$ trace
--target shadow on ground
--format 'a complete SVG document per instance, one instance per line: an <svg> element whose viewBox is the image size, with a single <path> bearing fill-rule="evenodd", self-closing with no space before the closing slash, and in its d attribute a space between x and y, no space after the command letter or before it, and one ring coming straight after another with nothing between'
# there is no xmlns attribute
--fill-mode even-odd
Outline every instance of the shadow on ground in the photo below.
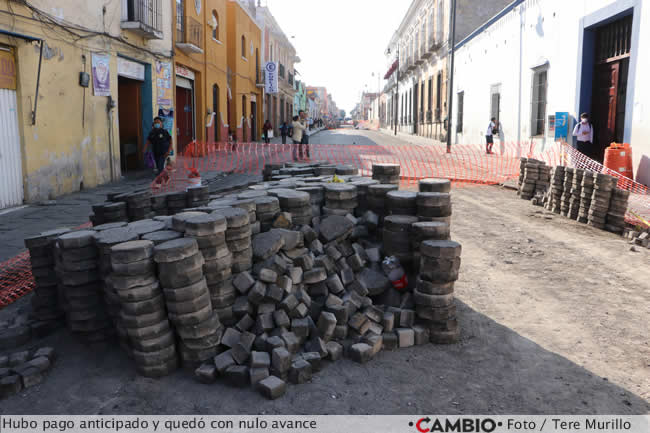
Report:
<svg viewBox="0 0 650 433"><path fill-rule="evenodd" d="M288 393L280 400L268 401L250 388L242 389L231 388L221 383L205 385L194 382L191 371L179 371L168 377L156 380L142 378L136 374L132 363L116 344L88 347L76 341L64 329L37 345L50 344L57 348L59 356L52 371L44 383L2 402L2 412L16 414L282 414L408 414L431 413L460 414L492 413L497 414L646 414L650 408L647 401L542 347L457 301L463 330L461 343L449 346L424 345L390 352L381 352L368 364L360 365L347 360L330 363L307 384L289 386Z"/></svg>

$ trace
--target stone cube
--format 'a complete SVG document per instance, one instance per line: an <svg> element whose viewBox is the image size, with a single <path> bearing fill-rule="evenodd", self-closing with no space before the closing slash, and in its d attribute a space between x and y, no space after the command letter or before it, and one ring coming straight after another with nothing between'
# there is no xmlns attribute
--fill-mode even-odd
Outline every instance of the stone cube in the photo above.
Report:
<svg viewBox="0 0 650 433"><path fill-rule="evenodd" d="M332 361L336 361L342 358L343 354L343 346L339 343L332 341L328 341L330 342L326 343L326 347L328 352L328 358Z"/></svg>
<svg viewBox="0 0 650 433"><path fill-rule="evenodd" d="M256 385L262 380L268 377L269 377L269 368L255 368L251 367L249 370L250 380L250 384L252 385Z"/></svg>
<svg viewBox="0 0 650 433"><path fill-rule="evenodd" d="M394 333L396 332L384 332L382 335L382 341L383 349L386 350L394 350L398 348L398 341L397 334Z"/></svg>
<svg viewBox="0 0 650 433"><path fill-rule="evenodd" d="M413 346L415 343L415 331L411 328L398 328L395 330L398 340L398 344L400 348Z"/></svg>
<svg viewBox="0 0 650 433"><path fill-rule="evenodd" d="M297 335L293 332L287 332L280 336L285 343L287 350L291 353L297 353L300 348L300 340Z"/></svg>
<svg viewBox="0 0 650 433"><path fill-rule="evenodd" d="M255 280L248 271L237 274L233 280L233 286L242 294L246 294L255 283Z"/></svg>
<svg viewBox="0 0 650 433"><path fill-rule="evenodd" d="M326 311L322 311L320 315L317 325L320 337L325 341L329 341L332 337L337 324L337 320L334 314Z"/></svg>
<svg viewBox="0 0 650 433"><path fill-rule="evenodd" d="M218 373L215 364L206 362L199 367L195 371L195 376L198 381L205 384L210 384L215 382Z"/></svg>
<svg viewBox="0 0 650 433"><path fill-rule="evenodd" d="M414 344L417 345L423 345L429 343L430 333L429 334L429 329L418 325L414 326L413 325L414 335Z"/></svg>
<svg viewBox="0 0 650 433"><path fill-rule="evenodd" d="M351 359L356 362L360 363L364 363L370 360L372 357L373 348L369 345L365 343L356 343L351 346L348 354Z"/></svg>
<svg viewBox="0 0 650 433"><path fill-rule="evenodd" d="M271 362L269 353L257 351L252 351L250 359L250 365L251 369L256 368L266 368L266 369L270 368Z"/></svg>
<svg viewBox="0 0 650 433"><path fill-rule="evenodd" d="M296 318L291 321L291 330L297 337L302 338L306 338L309 334L309 324L307 318Z"/></svg>
<svg viewBox="0 0 650 433"><path fill-rule="evenodd" d="M275 376L270 376L266 378L259 381L257 385L258 389L262 395L269 399L273 400L278 398L285 394L287 387L285 382L279 378Z"/></svg>
<svg viewBox="0 0 650 433"><path fill-rule="evenodd" d="M274 370L280 372L287 372L291 365L291 355L287 349L283 347L279 347L274 349L273 349L271 357L271 364Z"/></svg>
<svg viewBox="0 0 650 433"><path fill-rule="evenodd" d="M308 382L312 377L312 368L311 364L303 359L299 359L292 363L289 372L289 378L290 382L296 384L300 384Z"/></svg>
<svg viewBox="0 0 650 433"><path fill-rule="evenodd" d="M235 365L235 362L231 354L233 352L230 350L228 350L214 357L214 363L218 373L220 375L224 373L228 367Z"/></svg>
<svg viewBox="0 0 650 433"><path fill-rule="evenodd" d="M250 377L249 368L243 365L234 365L227 368L223 376L226 380L226 382L232 386L239 387L244 387L248 385L250 381Z"/></svg>

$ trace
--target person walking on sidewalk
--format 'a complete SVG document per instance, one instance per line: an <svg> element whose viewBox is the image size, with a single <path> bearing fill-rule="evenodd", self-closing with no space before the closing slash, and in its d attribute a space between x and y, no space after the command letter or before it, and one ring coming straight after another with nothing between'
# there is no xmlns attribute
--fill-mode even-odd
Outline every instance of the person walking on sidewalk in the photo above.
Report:
<svg viewBox="0 0 650 433"><path fill-rule="evenodd" d="M286 122L283 122L281 126L280 125L280 129L282 140L282 144L286 144L286 140L288 133L288 126Z"/></svg>
<svg viewBox="0 0 650 433"><path fill-rule="evenodd" d="M270 144L269 131L273 129L273 128L269 120L267 119L264 124L262 130L263 128L263 133L264 141L266 144Z"/></svg>
<svg viewBox="0 0 650 433"><path fill-rule="evenodd" d="M499 135L499 124L496 118L492 116L490 123L486 132L486 154L493 154L492 150L494 142L494 135Z"/></svg>
<svg viewBox="0 0 650 433"><path fill-rule="evenodd" d="M297 161L300 153L300 157L302 157L301 145L302 145L303 136L306 135L306 129L304 125L299 121L299 116L294 116L292 124L293 131L292 138L293 142L293 146L292 153L294 161Z"/></svg>
<svg viewBox="0 0 650 433"><path fill-rule="evenodd" d="M305 128L305 131L302 136L300 154L302 158L306 157L308 160L310 157L309 136ZM299 115L302 122L306 129L307 118L305 111L299 110Z"/></svg>
<svg viewBox="0 0 650 433"><path fill-rule="evenodd" d="M170 152L172 139L168 131L163 128L163 120L159 117L155 117L153 123L153 128L147 137L146 148L151 150L153 154L156 166L156 172L161 173L165 166L165 161Z"/></svg>
<svg viewBox="0 0 650 433"><path fill-rule="evenodd" d="M593 136L594 134L593 127L589 121L589 117L587 113L581 113L581 121L575 127L573 131L573 136L577 138L577 150L581 153L593 159Z"/></svg>

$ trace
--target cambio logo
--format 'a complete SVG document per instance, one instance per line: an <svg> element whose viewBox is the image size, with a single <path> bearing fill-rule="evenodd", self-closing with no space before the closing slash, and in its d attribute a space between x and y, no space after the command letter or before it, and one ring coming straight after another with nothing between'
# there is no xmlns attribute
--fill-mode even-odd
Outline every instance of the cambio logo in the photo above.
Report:
<svg viewBox="0 0 650 433"><path fill-rule="evenodd" d="M410 422L409 425L415 427L419 433L443 432L476 433L482 432L489 433L495 430L497 426L502 425L489 418L482 419L476 418L458 418L457 420L432 418L427 417L419 419L416 423Z"/></svg>

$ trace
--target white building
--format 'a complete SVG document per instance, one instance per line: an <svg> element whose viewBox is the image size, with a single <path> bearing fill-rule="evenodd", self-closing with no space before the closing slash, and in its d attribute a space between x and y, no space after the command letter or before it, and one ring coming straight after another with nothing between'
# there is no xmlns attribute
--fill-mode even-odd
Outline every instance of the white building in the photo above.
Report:
<svg viewBox="0 0 650 433"><path fill-rule="evenodd" d="M594 157L602 161L603 149L613 141L631 143L633 151L634 171L637 181L650 185L650 81L650 57L639 55L650 48L650 7L641 8L643 0L517 0L456 45L454 86L453 143L482 145L485 141L485 134L491 117L497 117L501 123L502 133L494 148L499 149L499 142L518 143L527 148L532 142L536 150L544 150L555 140L555 113L569 113L568 135L570 141L575 120L583 112L590 113L594 129Z"/></svg>

